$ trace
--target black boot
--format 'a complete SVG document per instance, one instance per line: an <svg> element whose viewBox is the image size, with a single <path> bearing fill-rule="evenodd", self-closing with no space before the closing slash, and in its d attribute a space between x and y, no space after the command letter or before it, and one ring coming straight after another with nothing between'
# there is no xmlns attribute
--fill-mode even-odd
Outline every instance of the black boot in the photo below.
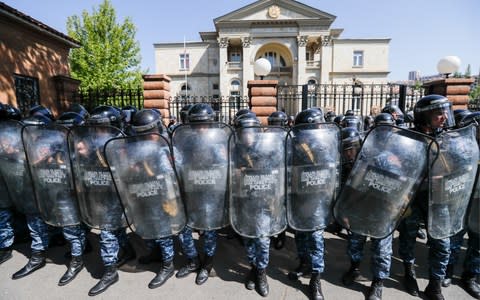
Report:
<svg viewBox="0 0 480 300"><path fill-rule="evenodd" d="M206 256L205 259L205 261L200 268L195 280L197 285L201 285L207 281L211 271L213 267L213 256Z"/></svg>
<svg viewBox="0 0 480 300"><path fill-rule="evenodd" d="M181 268L179 270L176 274L177 279L178 278L182 278L185 277L189 274L197 271L200 267L200 261L198 257L196 257L192 259L188 259L187 264Z"/></svg>
<svg viewBox="0 0 480 300"><path fill-rule="evenodd" d="M111 265L113 266L107 266L102 277L98 283L93 287L90 290L88 294L90 296L94 296L99 294L105 291L110 286L117 282L119 278L116 265Z"/></svg>
<svg viewBox="0 0 480 300"><path fill-rule="evenodd" d="M151 290L152 289L159 287L165 283L174 273L174 269L173 260L172 261L166 262L163 263L162 267L155 277L151 280L148 286Z"/></svg>
<svg viewBox="0 0 480 300"><path fill-rule="evenodd" d="M131 260L136 258L136 253L130 242L126 242L128 243L123 247L120 247L120 250L118 254L118 258L117 267L119 267Z"/></svg>
<svg viewBox="0 0 480 300"><path fill-rule="evenodd" d="M342 281L344 285L349 286L353 284L360 276L360 271L359 269L360 261L351 261L351 264L349 269L342 277Z"/></svg>
<svg viewBox="0 0 480 300"><path fill-rule="evenodd" d="M152 262L162 262L163 260L161 253L157 248L155 248L151 250L147 255L139 257L138 262L141 264L148 264Z"/></svg>
<svg viewBox="0 0 480 300"><path fill-rule="evenodd" d="M0 249L0 264L1 264L6 261L12 258L12 252L11 247L6 247L8 248L4 248Z"/></svg>
<svg viewBox="0 0 480 300"><path fill-rule="evenodd" d="M247 275L245 282L245 285L246 289L251 290L253 290L255 287L255 279L257 271L256 267L253 265L251 265L251 268L248 274Z"/></svg>
<svg viewBox="0 0 480 300"><path fill-rule="evenodd" d="M405 273L404 277L404 281L405 287L407 292L413 296L417 297L419 294L419 290L416 278L416 274L415 272L414 265L409 263L404 263Z"/></svg>
<svg viewBox="0 0 480 300"><path fill-rule="evenodd" d="M442 285L443 287L447 287L451 284L454 271L454 264L448 264L447 267L446 271L446 275L444 279L442 281Z"/></svg>
<svg viewBox="0 0 480 300"><path fill-rule="evenodd" d="M461 280L462 286L465 290L467 292L474 298L476 299L480 299L480 286L477 282L474 274L473 274L469 272L464 272L462 275Z"/></svg>
<svg viewBox="0 0 480 300"><path fill-rule="evenodd" d="M320 273L312 273L311 278L309 284L310 293L311 299L316 300L323 300L324 298L321 287L321 281L320 283L321 275Z"/></svg>
<svg viewBox="0 0 480 300"><path fill-rule="evenodd" d="M381 300L382 298L382 292L383 284L383 280L379 278L375 278L372 282L367 299L370 300Z"/></svg>
<svg viewBox="0 0 480 300"><path fill-rule="evenodd" d="M298 267L293 271L288 273L288 278L291 280L298 280L301 276L308 277L311 273L311 264L308 259L300 258L300 263Z"/></svg>
<svg viewBox="0 0 480 300"><path fill-rule="evenodd" d="M12 279L19 279L26 276L39 269L46 265L45 251L33 251L31 256L27 264L21 269L12 275Z"/></svg>
<svg viewBox="0 0 480 300"><path fill-rule="evenodd" d="M430 300L443 300L445 299L442 294L441 291L441 280L439 279L430 279L428 284L424 292L426 297Z"/></svg>
<svg viewBox="0 0 480 300"><path fill-rule="evenodd" d="M84 265L83 261L82 256L73 256L73 257L66 272L60 279L58 283L59 286L63 286L65 285L74 279L78 273L82 270Z"/></svg>
<svg viewBox="0 0 480 300"><path fill-rule="evenodd" d="M256 284L257 291L261 296L265 297L268 295L269 291L269 286L267 280L266 273L266 269L257 269L256 280Z"/></svg>

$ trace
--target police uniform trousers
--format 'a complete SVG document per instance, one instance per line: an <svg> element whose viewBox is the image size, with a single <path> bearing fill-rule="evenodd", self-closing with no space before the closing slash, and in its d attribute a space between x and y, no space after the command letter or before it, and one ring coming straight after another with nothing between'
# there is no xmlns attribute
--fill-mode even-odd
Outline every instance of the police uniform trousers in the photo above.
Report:
<svg viewBox="0 0 480 300"><path fill-rule="evenodd" d="M191 228L186 225L183 230L179 234L179 238L182 250L187 257L191 259L198 257L198 253L194 243L193 232ZM210 257L214 256L216 251L217 241L217 234L216 230L208 230L204 232L204 249L205 255Z"/></svg>
<svg viewBox="0 0 480 300"><path fill-rule="evenodd" d="M13 219L13 214L11 210L9 209L0 209L0 249L8 248L9 247L13 244L14 240Z"/></svg>
<svg viewBox="0 0 480 300"><path fill-rule="evenodd" d="M171 237L166 237L158 239L155 240L155 242L160 248L162 256L163 262L168 262L173 261L174 255L174 246L173 237L169 236Z"/></svg>
<svg viewBox="0 0 480 300"><path fill-rule="evenodd" d="M468 242L467 249L464 262L463 264L464 270L476 275L480 274L480 235L472 231L467 231L468 234ZM454 265L458 262L460 254L461 247L463 243L466 231L464 229L458 233L450 238L450 248L451 252L448 264L450 265Z"/></svg>
<svg viewBox="0 0 480 300"><path fill-rule="evenodd" d="M104 266L110 266L115 265L118 261L118 254L121 247L126 247L128 242L126 232L126 228L121 228L117 230L106 230L102 229L100 232L100 253Z"/></svg>
<svg viewBox="0 0 480 300"><path fill-rule="evenodd" d="M297 253L300 259L300 260L307 261L311 262L312 272L317 273L323 273L325 268L324 259L324 235L323 237L324 229L308 232L303 232L297 231L295 234L295 240L297 249Z"/></svg>
<svg viewBox="0 0 480 300"><path fill-rule="evenodd" d="M418 228L421 221L427 224L427 208L418 204L420 203L414 202L411 208L411 214L404 218L401 222L398 229L399 233L399 254L401 259L406 263L414 264L415 260L414 252ZM450 238L436 239L428 236L429 253L428 257L429 267L429 273L430 279L439 280L443 280L446 274L446 270L450 255ZM416 198L424 200L429 198L422 192L419 197Z"/></svg>
<svg viewBox="0 0 480 300"><path fill-rule="evenodd" d="M373 278L386 279L390 276L391 259L393 252L392 246L393 234L391 234L386 237L381 239L371 239L371 269ZM359 263L363 258L364 252L363 254L364 247L367 237L356 233L350 233L348 239L347 254L352 262Z"/></svg>
<svg viewBox="0 0 480 300"><path fill-rule="evenodd" d="M254 266L258 269L263 269L267 268L269 261L269 257L270 237L264 237L262 238L244 238L244 243L247 255L247 258L250 264Z"/></svg>

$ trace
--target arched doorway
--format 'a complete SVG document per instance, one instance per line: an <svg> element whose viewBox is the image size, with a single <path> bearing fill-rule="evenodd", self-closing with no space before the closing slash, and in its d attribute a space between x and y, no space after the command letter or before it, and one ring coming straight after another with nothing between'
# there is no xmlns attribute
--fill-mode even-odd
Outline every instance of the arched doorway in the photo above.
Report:
<svg viewBox="0 0 480 300"><path fill-rule="evenodd" d="M263 45L257 52L255 56L255 60L261 58L265 58L271 62L272 68L270 74L263 79L270 79L277 80L286 84L292 84L293 64L293 57L290 50L285 46L281 44L275 43L268 43L270 44Z"/></svg>

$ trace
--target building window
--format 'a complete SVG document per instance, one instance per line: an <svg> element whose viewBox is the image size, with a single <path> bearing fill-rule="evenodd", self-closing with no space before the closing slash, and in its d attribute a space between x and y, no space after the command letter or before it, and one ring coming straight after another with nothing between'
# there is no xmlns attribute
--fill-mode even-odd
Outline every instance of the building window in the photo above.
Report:
<svg viewBox="0 0 480 300"><path fill-rule="evenodd" d="M364 62L364 60L363 51L354 51L353 54L353 66L356 67L362 67Z"/></svg>
<svg viewBox="0 0 480 300"><path fill-rule="evenodd" d="M230 91L230 95L231 101L234 101L236 109L240 109L241 104L240 101L240 81L238 80L232 80L231 83Z"/></svg>
<svg viewBox="0 0 480 300"><path fill-rule="evenodd" d="M213 83L212 89L214 90L218 90L219 88L219 84L217 83Z"/></svg>
<svg viewBox="0 0 480 300"><path fill-rule="evenodd" d="M190 66L190 62L189 55L188 53L181 53L179 59L179 65L181 70L189 70Z"/></svg>
<svg viewBox="0 0 480 300"><path fill-rule="evenodd" d="M275 52L271 51L267 52L265 52L263 56L265 58L269 61L272 67L272 68L279 67L286 67L286 62L283 56L279 55Z"/></svg>
<svg viewBox="0 0 480 300"><path fill-rule="evenodd" d="M39 83L37 78L15 74L14 76L17 105L19 109L23 113L27 112L30 107L34 104L39 104L40 97L39 96Z"/></svg>
<svg viewBox="0 0 480 300"><path fill-rule="evenodd" d="M232 51L231 53L230 51L230 56L229 61L232 62L241 62L241 53L238 51Z"/></svg>

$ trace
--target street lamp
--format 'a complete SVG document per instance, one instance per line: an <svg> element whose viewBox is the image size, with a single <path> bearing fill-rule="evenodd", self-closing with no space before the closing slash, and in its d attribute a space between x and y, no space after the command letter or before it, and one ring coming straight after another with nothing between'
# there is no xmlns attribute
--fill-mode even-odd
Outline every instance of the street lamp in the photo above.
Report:
<svg viewBox="0 0 480 300"><path fill-rule="evenodd" d="M459 69L461 62L460 58L456 56L446 56L439 60L437 64L437 69L440 74L445 74L446 78L448 78L449 74L455 73Z"/></svg>
<svg viewBox="0 0 480 300"><path fill-rule="evenodd" d="M254 64L254 73L258 76L260 76L260 79L263 80L263 77L269 74L271 70L271 66L270 61L264 58L259 58L261 59L257 59Z"/></svg>

